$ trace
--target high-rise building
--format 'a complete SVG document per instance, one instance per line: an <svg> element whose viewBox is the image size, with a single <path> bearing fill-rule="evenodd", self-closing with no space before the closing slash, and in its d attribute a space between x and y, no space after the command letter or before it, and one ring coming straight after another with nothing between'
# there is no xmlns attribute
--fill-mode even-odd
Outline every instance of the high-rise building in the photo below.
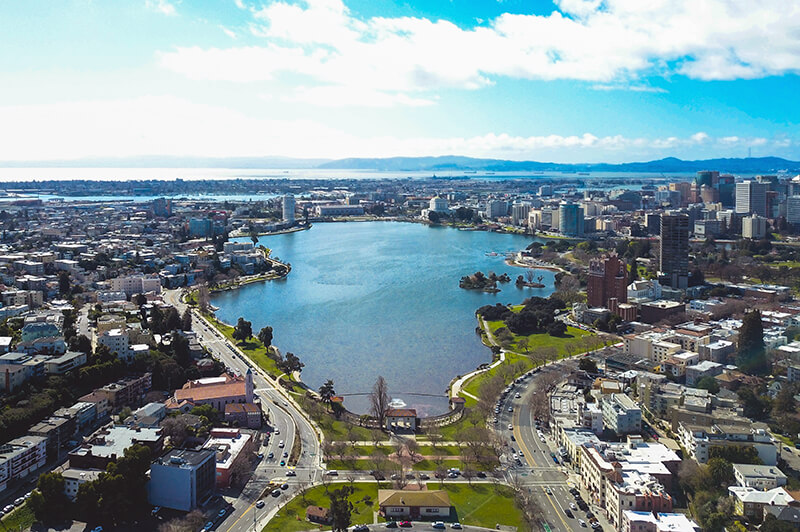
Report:
<svg viewBox="0 0 800 532"><path fill-rule="evenodd" d="M508 202L501 200L491 200L487 201L485 214L487 219L495 220L496 219L508 215Z"/></svg>
<svg viewBox="0 0 800 532"><path fill-rule="evenodd" d="M527 202L520 202L512 205L512 224L516 226L524 225L527 221L528 215L531 209L531 204Z"/></svg>
<svg viewBox="0 0 800 532"><path fill-rule="evenodd" d="M295 223L295 200L294 195L288 194L283 196L282 205L282 216L284 221L290 223Z"/></svg>
<svg viewBox="0 0 800 532"><path fill-rule="evenodd" d="M559 231L563 234L569 236L580 236L584 234L584 214L583 209L580 205L572 203L561 203L559 210Z"/></svg>
<svg viewBox="0 0 800 532"><path fill-rule="evenodd" d="M767 206L767 192L769 185L766 183L760 183L752 181L744 181L736 184L735 207L736 214L756 214L764 217L768 217Z"/></svg>
<svg viewBox="0 0 800 532"><path fill-rule="evenodd" d="M684 289L688 287L688 264L689 242L689 216L684 214L669 213L661 215L660 246L660 272L663 277L662 284L667 284L674 289Z"/></svg>
<svg viewBox="0 0 800 532"><path fill-rule="evenodd" d="M695 183L699 186L707 186L711 187L717 185L719 180L719 171L698 171L696 174Z"/></svg>
<svg viewBox="0 0 800 532"><path fill-rule="evenodd" d="M590 260L587 289L588 307L603 307L610 308L609 300L616 299L615 304L627 302L627 266L615 253L598 259Z"/></svg>
<svg viewBox="0 0 800 532"><path fill-rule="evenodd" d="M786 203L786 218L788 223L794 226L800 226L800 194L795 196L788 196Z"/></svg>
<svg viewBox="0 0 800 532"><path fill-rule="evenodd" d="M742 237L752 239L761 239L765 237L767 232L767 219L756 215L753 215L742 218Z"/></svg>

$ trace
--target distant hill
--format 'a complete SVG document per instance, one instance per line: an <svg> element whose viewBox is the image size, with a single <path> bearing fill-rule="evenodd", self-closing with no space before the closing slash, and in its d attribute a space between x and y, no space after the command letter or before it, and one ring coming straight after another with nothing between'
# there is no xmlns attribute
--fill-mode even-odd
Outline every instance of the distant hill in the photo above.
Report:
<svg viewBox="0 0 800 532"><path fill-rule="evenodd" d="M349 158L331 161L320 164L317 168L328 169L349 169L387 171L565 171L628 172L694 172L700 170L715 170L740 173L774 172L779 170L800 171L800 162L776 157L744 158L727 158L687 161L672 157L651 161L614 164L606 163L578 163L574 164L530 161L513 161L497 159L482 159L458 156L442 156L438 157Z"/></svg>
<svg viewBox="0 0 800 532"><path fill-rule="evenodd" d="M653 161L614 164L606 163L565 163L475 158L449 155L432 157L350 158L334 160L318 158L296 158L269 156L261 157L205 157L183 156L153 156L88 158L41 161L0 161L0 167L34 167L57 168L65 167L152 168L219 168L242 169L326 169L407 172L482 171L509 172L553 171L560 172L695 172L699 170L715 170L734 173L765 173L787 170L791 172L800 172L800 162L774 157L746 158L724 158L688 161L670 157Z"/></svg>

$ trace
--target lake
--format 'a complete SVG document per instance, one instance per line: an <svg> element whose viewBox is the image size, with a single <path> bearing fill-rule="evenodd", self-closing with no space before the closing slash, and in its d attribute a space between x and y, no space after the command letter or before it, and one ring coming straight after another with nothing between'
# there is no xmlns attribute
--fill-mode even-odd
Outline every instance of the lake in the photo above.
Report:
<svg viewBox="0 0 800 532"><path fill-rule="evenodd" d="M369 409L366 395L371 389L378 375L384 375L392 397L401 399L423 416L447 411L446 388L453 377L466 373L491 360L490 350L482 345L476 332L475 310L484 304L517 303L532 295L547 297L553 290L554 271L538 270L546 289L516 288L513 280L525 270L505 265L503 253L525 248L533 239L529 237L396 222L318 223L307 231L261 237L260 243L273 250L273 256L292 264L292 271L285 280L247 285L241 289L217 294L212 298L219 318L233 325L241 315L253 323L254 334L267 324L274 328L274 344L284 352L293 351L305 364L302 380L316 390L327 379L333 379L337 393L345 395L346 407L361 414ZM479 271L510 274L512 282L499 286L503 291L494 294L459 289L459 277Z"/></svg>

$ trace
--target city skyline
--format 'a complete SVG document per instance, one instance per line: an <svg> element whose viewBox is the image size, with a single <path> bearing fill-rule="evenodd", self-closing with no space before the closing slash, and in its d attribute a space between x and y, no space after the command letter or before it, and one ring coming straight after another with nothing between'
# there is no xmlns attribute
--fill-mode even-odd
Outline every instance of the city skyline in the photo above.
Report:
<svg viewBox="0 0 800 532"><path fill-rule="evenodd" d="M414 2L331 0L202 3L147 0L125 4L76 0L55 7L24 3L5 6L0 26L5 36L0 139L0 161L146 156L274 156L331 158L446 155L566 162L624 162L673 156L685 159L770 155L800 160L800 109L790 104L798 88L800 5L774 2L674 2L645 7L620 0L561 0L551 2L491 1Z"/></svg>

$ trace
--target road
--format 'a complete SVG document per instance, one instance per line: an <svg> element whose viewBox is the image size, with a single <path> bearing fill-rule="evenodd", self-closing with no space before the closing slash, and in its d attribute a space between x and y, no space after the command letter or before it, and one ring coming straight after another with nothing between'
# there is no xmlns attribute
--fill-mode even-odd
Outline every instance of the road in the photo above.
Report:
<svg viewBox="0 0 800 532"><path fill-rule="evenodd" d="M560 371L578 366L576 359L568 359L543 366L539 372L517 384L500 404L501 409L495 429L505 441L508 449L501 459L507 467L507 479L511 485L520 485L535 497L543 513L543 520L548 523L552 530L563 530L586 531L592 528L581 526L579 519L588 523L586 513L570 506L575 504L575 499L569 491L570 487L579 487L575 479L570 479L570 472L561 462L558 449L551 435L543 428L544 440L539 438L532 412L529 406L531 395L538 392L532 384L545 373ZM614 530L608 526L600 520L604 530ZM514 461L518 456L521 460L522 466L517 465ZM574 517L570 518L566 512L569 508ZM559 463L554 462L551 453L555 454ZM513 427L512 431L507 430L509 424Z"/></svg>
<svg viewBox="0 0 800 532"><path fill-rule="evenodd" d="M207 322L195 312L192 327L202 345L214 356L235 372L245 374L248 368L253 368L255 392L261 401L263 410L268 416L270 427L276 432L264 444L261 450L265 457L259 461L251 478L238 496L224 498L230 504L231 512L213 529L228 532L243 532L254 529L261 530L266 523L267 518L281 505L291 499L298 491L298 485L317 482L322 469L319 443L316 432L286 392L278 387L273 379L247 360L243 353L230 343ZM301 450L296 466L292 469L297 475L292 477L286 475L291 469L280 464L284 452L291 453L296 433L300 436ZM264 497L265 506L261 510L255 507L264 489L270 481L290 484L279 498ZM180 301L180 290L164 291L164 301L174 306L182 313L187 306ZM271 451L274 455L273 460L267 457ZM283 448L279 447L281 439L285 443Z"/></svg>

